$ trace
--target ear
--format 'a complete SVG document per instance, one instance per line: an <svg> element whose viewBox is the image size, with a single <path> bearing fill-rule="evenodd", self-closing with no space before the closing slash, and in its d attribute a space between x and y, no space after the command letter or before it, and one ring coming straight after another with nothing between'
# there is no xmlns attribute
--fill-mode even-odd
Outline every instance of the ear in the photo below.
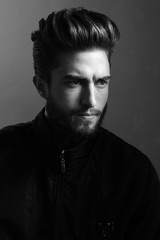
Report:
<svg viewBox="0 0 160 240"><path fill-rule="evenodd" d="M47 99L48 93L48 86L45 80L44 80L37 76L34 76L33 78L33 82L37 90L41 97L44 97L42 98Z"/></svg>

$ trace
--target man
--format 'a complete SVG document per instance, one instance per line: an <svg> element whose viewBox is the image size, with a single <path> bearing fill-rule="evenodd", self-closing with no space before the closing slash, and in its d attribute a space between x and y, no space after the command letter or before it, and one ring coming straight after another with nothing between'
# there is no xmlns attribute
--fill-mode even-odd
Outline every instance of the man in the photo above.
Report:
<svg viewBox="0 0 160 240"><path fill-rule="evenodd" d="M120 37L120 33L114 22L104 15L81 8L67 9L51 13L46 20L42 19L36 32L32 33L34 65L35 73L33 81L39 93L46 101L45 107L33 121L4 128L0 133L0 190L1 194L0 201L0 239L5 240L19 239L24 240L96 240L100 239L127 240L149 240L160 239L160 186L158 177L150 161L145 155L110 132L101 127L102 121L106 112L110 79L111 79L111 54Z"/></svg>

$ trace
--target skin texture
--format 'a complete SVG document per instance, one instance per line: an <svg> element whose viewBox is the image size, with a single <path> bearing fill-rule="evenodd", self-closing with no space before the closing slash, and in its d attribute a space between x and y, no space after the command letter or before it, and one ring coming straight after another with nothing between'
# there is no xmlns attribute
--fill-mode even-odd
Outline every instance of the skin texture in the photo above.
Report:
<svg viewBox="0 0 160 240"><path fill-rule="evenodd" d="M90 49L92 50L83 51L70 54L65 54L62 56L60 56L60 63L58 67L52 70L51 75L51 81L49 86L46 82L39 78L34 82L38 91L42 97L46 99L46 115L51 123L55 123L72 133L78 136L85 136L93 134L96 130L103 117L107 107L107 104L109 89L110 71L110 67L106 51L99 49Z"/></svg>

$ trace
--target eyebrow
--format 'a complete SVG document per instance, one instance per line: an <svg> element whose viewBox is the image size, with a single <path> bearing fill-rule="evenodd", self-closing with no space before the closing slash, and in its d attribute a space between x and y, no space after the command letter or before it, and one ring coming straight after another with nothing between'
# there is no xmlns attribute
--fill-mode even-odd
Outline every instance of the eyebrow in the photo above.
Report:
<svg viewBox="0 0 160 240"><path fill-rule="evenodd" d="M89 81L88 80L87 78L84 78L80 76L76 76L69 74L67 75L65 75L64 78L66 80L74 80L85 81L83 80L87 81L85 80ZM96 80L102 79L106 81L111 79L111 76L109 75L107 76L100 77Z"/></svg>

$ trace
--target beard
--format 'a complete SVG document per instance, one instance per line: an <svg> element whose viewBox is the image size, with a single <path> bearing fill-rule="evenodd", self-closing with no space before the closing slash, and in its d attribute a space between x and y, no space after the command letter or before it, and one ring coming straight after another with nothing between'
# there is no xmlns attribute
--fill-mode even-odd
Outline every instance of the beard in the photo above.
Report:
<svg viewBox="0 0 160 240"><path fill-rule="evenodd" d="M61 128L68 132L68 133L74 137L77 137L83 139L90 138L96 135L99 130L101 125L102 125L105 115L107 111L107 102L105 105L103 110L101 111L96 109L83 107L83 108L67 112L62 109L54 102L49 99L48 99L46 103L46 109L47 117L52 127L56 125ZM93 122L90 120L85 119L79 116L84 114L85 116L85 113L89 113L95 117L95 121Z"/></svg>

